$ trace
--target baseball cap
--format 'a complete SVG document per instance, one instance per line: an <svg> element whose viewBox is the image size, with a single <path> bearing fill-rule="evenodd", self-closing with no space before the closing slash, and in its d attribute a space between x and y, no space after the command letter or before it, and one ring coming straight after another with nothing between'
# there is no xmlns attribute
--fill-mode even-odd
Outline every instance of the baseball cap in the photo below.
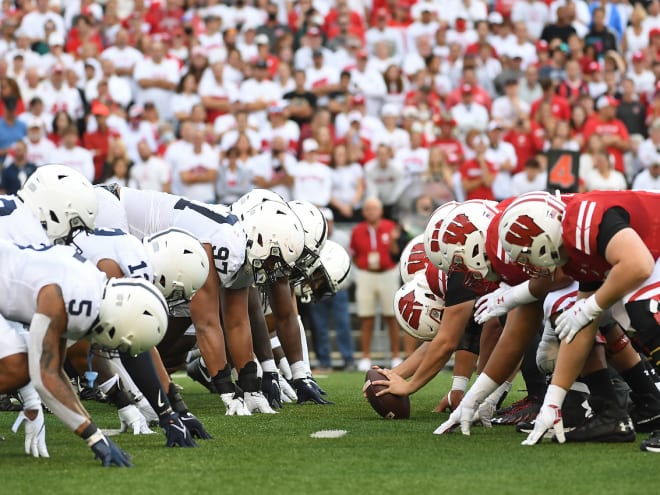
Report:
<svg viewBox="0 0 660 495"><path fill-rule="evenodd" d="M255 44L260 45L265 45L269 44L269 40L267 35L262 33L256 36L254 42L255 40Z"/></svg>
<svg viewBox="0 0 660 495"><path fill-rule="evenodd" d="M51 70L53 74L54 73L60 73L64 72L65 69L63 65L59 63L57 63L53 65Z"/></svg>
<svg viewBox="0 0 660 495"><path fill-rule="evenodd" d="M641 51L637 51L632 54L632 61L635 62L643 62L645 58L645 56L643 52Z"/></svg>
<svg viewBox="0 0 660 495"><path fill-rule="evenodd" d="M192 48L191 53L192 56L200 55L205 57L207 56L207 52L205 48L201 45L197 45Z"/></svg>
<svg viewBox="0 0 660 495"><path fill-rule="evenodd" d="M491 24L502 24L504 21L503 16L498 12L493 12L488 15L488 22Z"/></svg>
<svg viewBox="0 0 660 495"><path fill-rule="evenodd" d="M312 27L307 30L307 35L310 36L319 36L321 35L321 31L316 27Z"/></svg>
<svg viewBox="0 0 660 495"><path fill-rule="evenodd" d="M36 117L33 117L29 120L28 125L28 129L33 128L43 128L44 123L43 122L40 118Z"/></svg>
<svg viewBox="0 0 660 495"><path fill-rule="evenodd" d="M398 116L400 112L399 111L399 107L396 105L390 103L384 105L381 110L381 115L382 117L393 116Z"/></svg>
<svg viewBox="0 0 660 495"><path fill-rule="evenodd" d="M376 18L385 19L389 17L389 13L387 9L383 7L381 7L376 10Z"/></svg>
<svg viewBox="0 0 660 495"><path fill-rule="evenodd" d="M360 122L362 118L362 114L358 111L350 111L347 116L349 123L352 122L356 121Z"/></svg>
<svg viewBox="0 0 660 495"><path fill-rule="evenodd" d="M654 28L649 31L649 40L654 37L660 35L660 28Z"/></svg>
<svg viewBox="0 0 660 495"><path fill-rule="evenodd" d="M420 134L424 132L424 127L422 123L420 122L414 122L411 126L411 132L414 133Z"/></svg>
<svg viewBox="0 0 660 495"><path fill-rule="evenodd" d="M361 49L356 52L356 57L359 58L366 59L368 58L368 54L367 50L363 49Z"/></svg>
<svg viewBox="0 0 660 495"><path fill-rule="evenodd" d="M105 105L99 102L95 102L96 103L93 103L91 108L91 112L93 115L106 116L106 118L109 114L109 108Z"/></svg>
<svg viewBox="0 0 660 495"><path fill-rule="evenodd" d="M355 105L360 105L365 103L365 97L362 95L358 95L360 94L352 96L351 101L352 104Z"/></svg>
<svg viewBox="0 0 660 495"><path fill-rule="evenodd" d="M314 49L312 52L312 56L315 57L321 57L324 55L323 50L319 49Z"/></svg>
<svg viewBox="0 0 660 495"><path fill-rule="evenodd" d="M468 83L461 85L461 93L465 95L468 94L472 94L474 89L472 85Z"/></svg>
<svg viewBox="0 0 660 495"><path fill-rule="evenodd" d="M596 103L596 107L598 110L611 106L617 107L619 104L618 100L610 96L604 95L599 98L598 99Z"/></svg>
<svg viewBox="0 0 660 495"><path fill-rule="evenodd" d="M482 144L488 145L489 143L488 137L482 134L477 134L473 139L473 145L477 145Z"/></svg>
<svg viewBox="0 0 660 495"><path fill-rule="evenodd" d="M275 114L279 114L283 113L284 109L284 105L280 102L275 102L268 106L268 113Z"/></svg>
<svg viewBox="0 0 660 495"><path fill-rule="evenodd" d="M587 74L592 74L601 71L601 67L598 61L591 61L585 68L584 73Z"/></svg>
<svg viewBox="0 0 660 495"><path fill-rule="evenodd" d="M141 116L144 112L144 108L139 105L135 105L130 108L129 113L129 117L133 118Z"/></svg>
<svg viewBox="0 0 660 495"><path fill-rule="evenodd" d="M64 37L58 32L52 32L48 37L48 44L51 46L64 46Z"/></svg>
<svg viewBox="0 0 660 495"><path fill-rule="evenodd" d="M503 128L501 124L501 123L495 120L491 120L493 121L490 121L487 127L487 129L489 132L491 131L504 129Z"/></svg>
<svg viewBox="0 0 660 495"><path fill-rule="evenodd" d="M303 150L304 152L308 152L317 151L318 149L318 144L316 140L312 138L308 138L303 141Z"/></svg>
<svg viewBox="0 0 660 495"><path fill-rule="evenodd" d="M549 45L547 41L545 40L538 40L536 44L536 47L537 51L549 51Z"/></svg>

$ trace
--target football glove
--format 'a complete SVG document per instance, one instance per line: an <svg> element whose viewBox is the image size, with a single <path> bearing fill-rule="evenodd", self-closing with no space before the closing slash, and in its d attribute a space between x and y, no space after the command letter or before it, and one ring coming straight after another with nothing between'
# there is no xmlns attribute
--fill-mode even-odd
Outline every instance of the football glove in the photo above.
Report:
<svg viewBox="0 0 660 495"><path fill-rule="evenodd" d="M565 340L567 344L572 341L579 331L592 322L598 317L603 310L596 301L595 295L591 295L589 298L577 300L574 305L566 310L557 317L555 325L555 330L560 340Z"/></svg>
<svg viewBox="0 0 660 495"><path fill-rule="evenodd" d="M247 408L243 398L233 392L221 394L221 398L225 406L227 416L247 416L251 415L250 411Z"/></svg>
<svg viewBox="0 0 660 495"><path fill-rule="evenodd" d="M243 400L248 411L251 413L278 414L271 407L268 401L262 392L244 392L244 396Z"/></svg>
<svg viewBox="0 0 660 495"><path fill-rule="evenodd" d="M282 374L279 374L278 379L281 392L281 398L283 403L292 403L297 401L297 396L295 391L291 385L284 377Z"/></svg>
<svg viewBox="0 0 660 495"><path fill-rule="evenodd" d="M561 406L553 404L544 404L541 408L534 422L534 429L521 444L528 446L533 446L540 442L547 431L553 429L555 435L559 443L565 443L566 440L563 426L563 422L561 412Z"/></svg>
<svg viewBox="0 0 660 495"><path fill-rule="evenodd" d="M319 404L332 404L332 402L328 401L322 397L317 384L312 378L305 378L295 379L293 382L293 387L297 396L297 404L303 404L309 401Z"/></svg>
<svg viewBox="0 0 660 495"><path fill-rule="evenodd" d="M477 417L483 426L487 428L492 428L492 419L494 416L497 409L497 405L489 400L485 400L484 402L479 405L477 412Z"/></svg>
<svg viewBox="0 0 660 495"><path fill-rule="evenodd" d="M120 467L131 467L133 466L130 460L130 455L121 449L115 444L106 435L102 435L102 438L92 445L91 448L95 455L95 459L101 460L103 467L109 467L113 465Z"/></svg>
<svg viewBox="0 0 660 495"><path fill-rule="evenodd" d="M24 421L25 423L25 444L24 442L25 453L34 457L50 457L46 445L46 433L43 410L39 407L35 418L31 420L25 415L24 410L20 412L12 427L12 431L16 433Z"/></svg>
<svg viewBox="0 0 660 495"><path fill-rule="evenodd" d="M479 298L475 306L475 310L474 319L477 323L481 324L493 318L501 316L507 313L517 306L529 303L538 300L529 292L529 282L511 287L502 283L498 289Z"/></svg>
<svg viewBox="0 0 660 495"><path fill-rule="evenodd" d="M275 372L264 372L261 383L261 388L264 395L273 409L278 408L282 408L282 402L281 391L279 381L279 373Z"/></svg>
<svg viewBox="0 0 660 495"><path fill-rule="evenodd" d="M327 394L318 384L313 377L314 376L309 375L308 378L311 382L310 383L313 388L321 395L327 395Z"/></svg>
<svg viewBox="0 0 660 495"><path fill-rule="evenodd" d="M177 413L172 412L161 417L159 423L165 434L167 439L166 443L166 447L173 447L177 446L182 447L197 447L197 445L183 422Z"/></svg>
<svg viewBox="0 0 660 495"><path fill-rule="evenodd" d="M179 415L181 420L188 430L191 436L194 438L204 439L205 440L213 438L205 429L201 422L194 415L189 412L184 413Z"/></svg>
<svg viewBox="0 0 660 495"><path fill-rule="evenodd" d="M154 434L155 432L150 429L146 419L135 405L128 405L118 410L118 414L120 419L120 431L123 433L127 431L132 431L134 435L147 434Z"/></svg>
<svg viewBox="0 0 660 495"><path fill-rule="evenodd" d="M470 428L472 423L475 418L475 407L477 406L472 403L467 403L464 398L462 402L457 407L450 415L449 418L436 429L432 434L440 435L453 432L458 426L460 426L462 434L468 436L470 435Z"/></svg>

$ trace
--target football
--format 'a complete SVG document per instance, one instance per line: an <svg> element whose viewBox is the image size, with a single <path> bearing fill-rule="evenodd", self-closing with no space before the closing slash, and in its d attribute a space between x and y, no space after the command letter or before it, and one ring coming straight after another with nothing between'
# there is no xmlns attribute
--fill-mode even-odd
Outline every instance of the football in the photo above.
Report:
<svg viewBox="0 0 660 495"><path fill-rule="evenodd" d="M373 409L382 417L388 419L407 419L410 415L410 401L408 396L403 397L394 395L389 393L382 396L375 395L386 387L382 385L374 385L373 382L387 378L375 369L371 369L366 373L364 390L367 398Z"/></svg>

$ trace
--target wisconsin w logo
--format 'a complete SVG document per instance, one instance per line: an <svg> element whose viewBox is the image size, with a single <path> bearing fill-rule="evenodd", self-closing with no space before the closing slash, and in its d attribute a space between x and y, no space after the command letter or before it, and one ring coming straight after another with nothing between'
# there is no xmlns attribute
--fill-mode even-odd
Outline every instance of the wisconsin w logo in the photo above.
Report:
<svg viewBox="0 0 660 495"><path fill-rule="evenodd" d="M428 262L428 259L426 255L423 242L414 244L406 261L406 270L409 275L413 275L424 268Z"/></svg>
<svg viewBox="0 0 660 495"><path fill-rule="evenodd" d="M419 326L422 309L422 305L414 299L414 289L401 298L399 301L398 306L399 311L403 319L413 328L417 329Z"/></svg>
<svg viewBox="0 0 660 495"><path fill-rule="evenodd" d="M458 214L453 220L445 231L442 238L442 242L446 244L461 245L466 245L468 235L478 231L477 227L475 226L465 214Z"/></svg>
<svg viewBox="0 0 660 495"><path fill-rule="evenodd" d="M543 234L544 230L537 225L529 215L521 215L510 226L505 236L505 240L511 244L523 247L531 247L534 240L537 236Z"/></svg>
<svg viewBox="0 0 660 495"><path fill-rule="evenodd" d="M443 223L442 219L436 223L431 236L430 247L432 252L439 252L440 248L439 233Z"/></svg>

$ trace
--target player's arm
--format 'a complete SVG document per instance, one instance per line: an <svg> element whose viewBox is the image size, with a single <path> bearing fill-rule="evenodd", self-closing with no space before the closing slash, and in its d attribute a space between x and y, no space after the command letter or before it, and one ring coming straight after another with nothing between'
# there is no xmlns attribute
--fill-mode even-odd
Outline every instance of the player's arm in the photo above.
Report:
<svg viewBox="0 0 660 495"><path fill-rule="evenodd" d="M231 289L232 288L220 287L220 297L223 320L223 325L234 366L240 371L248 362L252 361L252 341L248 309L248 300L249 288Z"/></svg>
<svg viewBox="0 0 660 495"><path fill-rule="evenodd" d="M37 312L32 319L29 335L29 350L28 354L31 379L44 402L62 422L79 436L83 436L83 432L91 423L91 419L74 392L63 370L63 364L66 348L66 340L64 336L67 326L67 317L60 287L50 284L40 290L37 301Z"/></svg>
<svg viewBox="0 0 660 495"><path fill-rule="evenodd" d="M274 315L277 332L279 338L286 356L290 363L295 363L303 360L300 332L296 311L294 310L291 294L291 290L288 277L284 277L270 285L268 293L273 316Z"/></svg>

